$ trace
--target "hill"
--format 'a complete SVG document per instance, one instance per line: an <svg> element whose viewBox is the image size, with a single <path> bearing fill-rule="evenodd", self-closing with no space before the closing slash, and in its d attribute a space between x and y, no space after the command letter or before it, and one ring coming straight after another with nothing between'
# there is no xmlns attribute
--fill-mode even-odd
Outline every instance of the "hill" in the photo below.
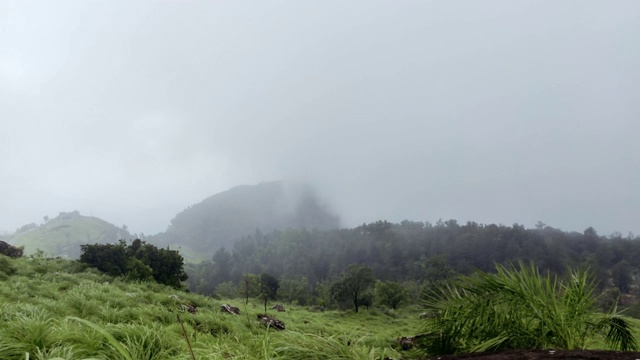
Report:
<svg viewBox="0 0 640 360"><path fill-rule="evenodd" d="M33 254L39 249L52 256L58 256L68 258L77 258L80 254L80 245L99 243L113 243L121 239L128 239L132 237L126 229L120 228L99 218L80 215L78 211L72 212L62 212L56 217L41 225L33 224L26 225L17 230L14 234L5 236L4 240L15 246L24 246L25 255Z"/></svg>
<svg viewBox="0 0 640 360"><path fill-rule="evenodd" d="M222 301L200 295L185 292L151 282L127 282L124 277L114 278L84 267L76 262L62 259L28 258L10 259L0 255L0 306L2 313L0 324L0 357L4 360L36 359L41 360L66 359L146 359L153 360L172 359L191 360L190 347L196 359L366 359L399 358L399 345L393 341L400 334L414 334L420 326L419 310L414 307L387 314L373 309L369 312L345 313L334 311L312 312L303 307L287 305L286 312L267 311L285 323L286 330L267 329L257 321L257 315L261 313L261 301L252 299L244 307L241 299L224 300L225 303L240 306L241 316L232 315L221 311Z"/></svg>
<svg viewBox="0 0 640 360"><path fill-rule="evenodd" d="M329 212L321 202L311 186L300 183L264 182L257 185L243 185L214 195L184 210L174 218L166 232L150 237L150 241L161 246L179 246L183 255L187 258L207 259L222 246L230 248L236 240L244 236L253 235L258 230L264 233L286 228L327 230L338 228L340 224L338 217Z"/></svg>

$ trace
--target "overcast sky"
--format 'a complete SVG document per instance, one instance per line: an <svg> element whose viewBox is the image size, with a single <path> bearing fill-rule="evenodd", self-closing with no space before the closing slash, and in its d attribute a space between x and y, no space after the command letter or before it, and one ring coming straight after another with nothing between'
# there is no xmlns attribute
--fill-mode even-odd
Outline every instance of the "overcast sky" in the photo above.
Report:
<svg viewBox="0 0 640 360"><path fill-rule="evenodd" d="M177 212L209 196L234 186L278 179L306 180L315 185L348 226L379 219L429 221L454 218L461 222L521 224L531 228L539 220L560 229L581 231L592 225L603 236L615 231L640 233L640 1L373 1L177 1L1 1L0 9L0 230L11 231L24 224L73 209L150 235L164 230Z"/></svg>

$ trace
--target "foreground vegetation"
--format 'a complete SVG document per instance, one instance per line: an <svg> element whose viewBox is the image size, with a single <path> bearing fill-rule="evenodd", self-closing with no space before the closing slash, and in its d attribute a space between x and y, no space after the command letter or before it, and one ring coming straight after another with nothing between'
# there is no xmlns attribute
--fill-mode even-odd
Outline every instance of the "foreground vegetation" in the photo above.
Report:
<svg viewBox="0 0 640 360"><path fill-rule="evenodd" d="M264 312L261 300L251 298L248 305L244 305L244 299L230 300L233 305L241 307L240 317L219 311L223 301L195 294L183 292L154 282L130 282L124 277L107 276L76 262L66 260L37 257L14 259L0 256L0 352L2 359L109 359L192 359L187 338L196 359L365 359L400 358L399 346L394 340L400 335L414 335L419 326L418 308L406 308L401 311L373 309L357 313L332 311L312 312L305 307L287 305L286 312L268 311L286 324L286 330L280 331L265 328L256 321L257 314ZM186 310L195 308L195 314Z"/></svg>
<svg viewBox="0 0 640 360"><path fill-rule="evenodd" d="M518 267L498 266L495 274L477 272L473 276L463 277L433 293L426 302L428 313L433 316L426 320L423 338L429 354L448 354L470 352L497 351L517 349L585 349L598 339L603 339L608 348L625 351L636 351L637 345L629 321L612 310L605 314L597 312L594 290L595 286L585 270L572 271L564 282L549 275L543 276L533 264L526 266L521 262Z"/></svg>

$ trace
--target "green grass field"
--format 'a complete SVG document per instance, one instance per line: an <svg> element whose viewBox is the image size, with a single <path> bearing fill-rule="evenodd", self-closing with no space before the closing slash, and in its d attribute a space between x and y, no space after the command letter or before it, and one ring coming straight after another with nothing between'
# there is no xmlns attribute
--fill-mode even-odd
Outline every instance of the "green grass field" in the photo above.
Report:
<svg viewBox="0 0 640 360"><path fill-rule="evenodd" d="M153 283L133 283L99 274L92 270L84 270L75 262L59 259L11 259L1 257L0 265L0 359L192 359L178 316L182 321L195 358L200 359L366 359L400 358L399 347L394 340L399 336L415 335L420 326L419 309L415 307L395 311L375 309L363 310L359 313L330 311L313 313L305 307L285 305L287 312L268 311L286 323L286 331L267 329L257 321L257 314L264 312L262 305L251 301L246 307L240 299L223 301L183 292ZM240 316L220 312L221 303L229 303L242 309ZM181 310L181 305L195 304L198 311L194 314Z"/></svg>
<svg viewBox="0 0 640 360"><path fill-rule="evenodd" d="M397 311L375 308L357 313L336 311L312 312L308 308L284 304L286 312L267 311L286 323L286 331L267 329L257 321L257 314L263 313L263 305L254 299L244 306L242 299L220 300L175 290L155 283L145 282L134 283L104 275L70 260L35 258L10 259L0 255L0 359L124 359L386 359L416 359L419 353L402 351L395 338L414 335L421 331L420 306L404 307ZM224 302L241 308L241 316L221 312L220 307ZM596 337L587 347L594 349L607 349L604 340ZM630 319L635 337L640 338L640 320ZM195 314L183 310L183 306L192 304L198 308Z"/></svg>

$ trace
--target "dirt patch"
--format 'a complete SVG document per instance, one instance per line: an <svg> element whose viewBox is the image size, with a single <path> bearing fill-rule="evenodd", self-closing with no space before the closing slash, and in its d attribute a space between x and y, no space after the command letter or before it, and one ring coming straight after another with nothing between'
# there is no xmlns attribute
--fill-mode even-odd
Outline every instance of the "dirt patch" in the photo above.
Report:
<svg viewBox="0 0 640 360"><path fill-rule="evenodd" d="M479 360L535 360L558 359L583 360L598 360L602 359L621 360L640 360L640 352L622 352L616 351L594 350L516 350L497 353L475 353L455 355L426 357L422 360L456 360L460 359Z"/></svg>

